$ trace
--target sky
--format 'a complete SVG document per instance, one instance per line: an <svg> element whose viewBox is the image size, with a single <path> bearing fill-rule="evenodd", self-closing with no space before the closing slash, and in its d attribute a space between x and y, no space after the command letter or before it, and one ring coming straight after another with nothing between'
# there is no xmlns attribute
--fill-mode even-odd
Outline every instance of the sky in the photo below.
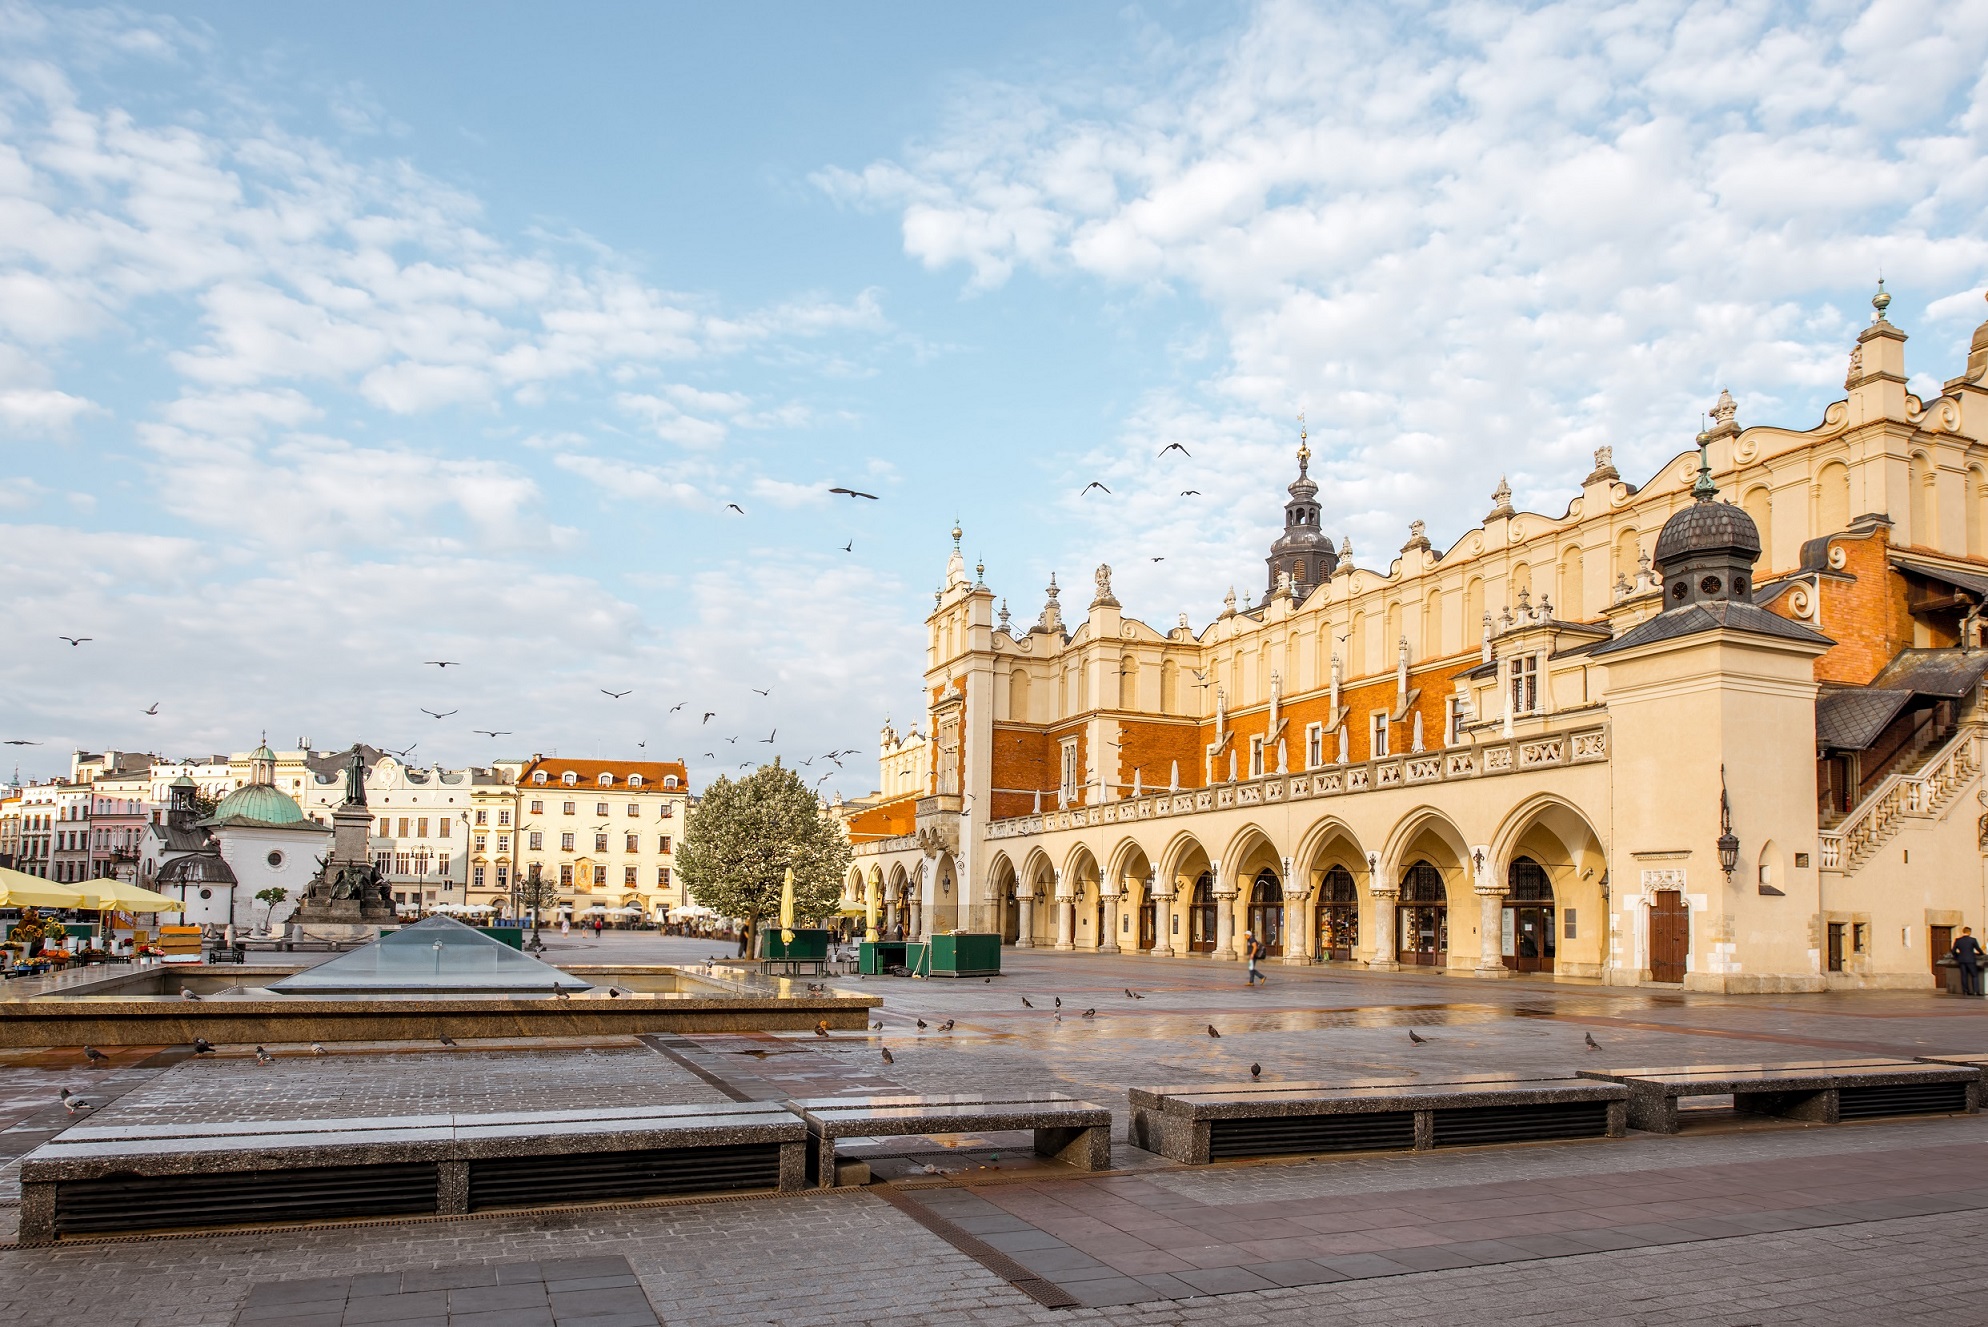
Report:
<svg viewBox="0 0 1988 1327"><path fill-rule="evenodd" d="M1054 572L1081 613L1093 567L1109 562L1128 614L1202 627L1230 588L1259 595L1304 414L1328 529L1381 568L1420 518L1441 549L1480 520L1502 475L1520 507L1559 514L1604 445L1633 483L1685 448L1723 387L1747 422L1809 428L1831 399L1881 273L1920 393L1959 371L1988 277L1988 3L1416 3L552 4L47 6L0 0L0 739L26 779L66 772L72 748L194 753L361 740L451 766L537 752L688 760L696 784L777 754L846 796L874 788L878 727L920 722L923 622L959 522L964 555L1025 624Z"/></svg>

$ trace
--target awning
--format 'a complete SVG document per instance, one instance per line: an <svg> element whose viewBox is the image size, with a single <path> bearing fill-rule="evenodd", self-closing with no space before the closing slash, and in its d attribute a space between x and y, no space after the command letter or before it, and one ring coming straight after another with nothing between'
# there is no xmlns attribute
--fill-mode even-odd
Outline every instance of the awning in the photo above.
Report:
<svg viewBox="0 0 1988 1327"><path fill-rule="evenodd" d="M1821 693L1816 700L1816 736L1819 747L1841 751L1860 751L1868 748L1895 716L1911 699L1913 692L1908 689L1856 688Z"/></svg>
<svg viewBox="0 0 1988 1327"><path fill-rule="evenodd" d="M133 884L112 879L101 879L82 882L79 886L87 901L83 906L137 913L153 913L165 911L184 911L184 903L180 900Z"/></svg>
<svg viewBox="0 0 1988 1327"><path fill-rule="evenodd" d="M669 918L675 920L690 919L713 918L719 915L713 910L702 905L694 904L686 904L671 908L667 914Z"/></svg>
<svg viewBox="0 0 1988 1327"><path fill-rule="evenodd" d="M0 868L0 907L79 908L87 906L80 891L22 872L8 868Z"/></svg>
<svg viewBox="0 0 1988 1327"><path fill-rule="evenodd" d="M1936 560L1894 550L1889 553L1890 564L1894 567L1912 574L1943 582L1984 600L1988 600L1988 571L1966 568L1956 568Z"/></svg>

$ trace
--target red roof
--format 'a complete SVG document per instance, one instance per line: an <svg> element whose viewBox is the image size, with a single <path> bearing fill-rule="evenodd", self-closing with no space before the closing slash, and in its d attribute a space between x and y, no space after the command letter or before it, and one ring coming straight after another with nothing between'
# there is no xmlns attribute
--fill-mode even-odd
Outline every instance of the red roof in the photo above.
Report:
<svg viewBox="0 0 1988 1327"><path fill-rule="evenodd" d="M640 791L659 790L671 787L668 780L673 777L676 781L673 790L687 792L691 786L684 761L627 761L536 756L520 770L518 786L563 786L565 773L576 774L575 786L629 791L633 787ZM545 774L544 785L535 785L534 774L541 771ZM639 775L639 786L629 784L630 775ZM599 778L604 774L610 776L610 783L602 784Z"/></svg>

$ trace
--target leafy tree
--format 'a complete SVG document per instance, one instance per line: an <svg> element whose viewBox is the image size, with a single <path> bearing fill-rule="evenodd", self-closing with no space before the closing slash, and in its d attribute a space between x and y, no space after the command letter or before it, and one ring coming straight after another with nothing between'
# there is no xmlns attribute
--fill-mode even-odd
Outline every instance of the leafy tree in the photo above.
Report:
<svg viewBox="0 0 1988 1327"><path fill-rule="evenodd" d="M254 895L255 900L266 904L266 909L264 930L268 930L273 920L274 907L286 901L289 896L288 888L271 886L258 892Z"/></svg>
<svg viewBox="0 0 1988 1327"><path fill-rule="evenodd" d="M785 870L794 869L795 918L821 918L837 905L851 856L851 847L814 792L777 760L736 781L723 776L706 788L698 807L688 816L676 863L694 901L727 917L747 920L756 930L762 918L777 918Z"/></svg>

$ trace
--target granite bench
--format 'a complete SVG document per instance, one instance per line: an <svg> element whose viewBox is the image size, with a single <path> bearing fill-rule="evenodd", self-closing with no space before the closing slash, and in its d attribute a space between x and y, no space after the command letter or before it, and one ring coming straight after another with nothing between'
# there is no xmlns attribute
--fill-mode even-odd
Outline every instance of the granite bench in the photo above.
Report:
<svg viewBox="0 0 1988 1327"><path fill-rule="evenodd" d="M1624 1135L1627 1089L1580 1079L1522 1079L1504 1075L1461 1075L1442 1081L1391 1079L1333 1083L1264 1081L1130 1089L1131 1143L1187 1165L1243 1157L1379 1150L1426 1150L1438 1147Z"/></svg>
<svg viewBox="0 0 1988 1327"><path fill-rule="evenodd" d="M798 1117L775 1103L725 1103L373 1118L83 1126L72 1128L29 1153L21 1163L20 1239L43 1244L67 1235L237 1225L291 1224L397 1214L456 1214L498 1208L567 1204L687 1193L804 1187L806 1128Z"/></svg>
<svg viewBox="0 0 1988 1327"><path fill-rule="evenodd" d="M822 1187L836 1186L836 1140L855 1137L892 1137L1027 1129L1033 1132L1034 1151L1088 1172L1110 1168L1110 1113L1107 1108L1055 1093L1017 1094L870 1095L803 1099L788 1103L804 1122L808 1135L808 1176Z"/></svg>
<svg viewBox="0 0 1988 1327"><path fill-rule="evenodd" d="M1629 1122L1632 1128L1669 1135L1679 1131L1679 1100L1692 1096L1732 1095L1736 1111L1817 1123L1834 1123L1847 1119L1919 1114L1977 1113L1980 1105L1980 1071L1979 1067L1882 1058L1844 1058L1776 1064L1697 1065L1580 1071L1585 1078L1622 1084L1629 1090Z"/></svg>

